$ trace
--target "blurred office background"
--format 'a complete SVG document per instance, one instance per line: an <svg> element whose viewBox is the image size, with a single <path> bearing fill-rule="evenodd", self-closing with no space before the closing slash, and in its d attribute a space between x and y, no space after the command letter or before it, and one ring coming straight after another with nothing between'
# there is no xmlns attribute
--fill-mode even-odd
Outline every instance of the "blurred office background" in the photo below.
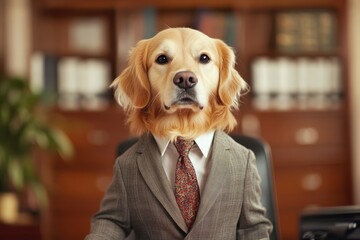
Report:
<svg viewBox="0 0 360 240"><path fill-rule="evenodd" d="M70 161L64 161L56 154L35 153L40 165L39 172L49 194L49 203L46 209L37 214L36 200L20 199L20 209L31 216L25 221L17 219L13 221L0 223L0 239L25 233L27 239L46 239L53 240L60 239L79 240L84 238L90 227L90 218L96 211L111 178L117 144L131 136L121 109L114 101L108 86L126 65L128 53L138 40L150 37L160 30L169 27L185 26L196 28L213 37L220 38L233 47L237 56L237 69L251 87L251 92L242 98L243 103L236 115L239 123L235 132L255 136L268 142L272 150L274 179L277 200L281 240L298 240L298 223L301 212L310 208L360 204L360 31L360 0L308 0L296 1L274 0L215 0L181 1L143 0L139 1L111 0L0 0L0 75L17 76L23 78L34 92L44 91L57 97L49 117L54 124L65 132L74 146L74 153Z"/></svg>

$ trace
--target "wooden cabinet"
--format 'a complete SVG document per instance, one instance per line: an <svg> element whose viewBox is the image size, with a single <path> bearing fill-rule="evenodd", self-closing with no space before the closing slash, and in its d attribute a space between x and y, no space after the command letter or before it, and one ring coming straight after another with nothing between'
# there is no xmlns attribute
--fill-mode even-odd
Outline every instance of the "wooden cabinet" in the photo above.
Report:
<svg viewBox="0 0 360 240"><path fill-rule="evenodd" d="M105 111L97 112L73 111L60 111L56 113L58 115L57 120L64 131L68 134L74 145L75 149L75 153L71 160L65 161L58 159L54 160L51 173L51 178L49 219L46 223L48 235L46 239L83 239L90 230L90 224L91 218L99 208L100 202L112 178L112 171L116 155L116 148L119 143L129 137L129 133L124 121L124 117L119 106Z"/></svg>
<svg viewBox="0 0 360 240"><path fill-rule="evenodd" d="M157 1L77 0L38 0L39 5L35 15L38 24L34 36L34 46L35 50L53 54L60 57L75 56L82 59L93 58L104 59L111 63L112 78L116 77L126 64L128 52L135 42L167 27L185 26L198 28L211 36L220 37L235 48L237 59L237 68L253 90L241 99L243 103L236 114L239 124L235 132L249 134L263 139L268 142L272 150L275 184L277 196L281 239L288 240L298 239L298 219L303 209L320 206L330 206L352 204L350 166L350 135L348 111L348 94L346 32L346 2L335 0L314 0L292 1L281 0L265 1L256 0L232 1ZM68 163L58 160L53 165L53 189L51 193L51 203L49 227L50 231L50 239L82 239L89 230L91 217L97 210L104 191L111 178L116 145L122 140L130 136L123 114L115 105L109 92L110 107L99 111L88 111L80 109L71 111L60 110L61 125L73 141L76 149L74 159ZM336 104L320 105L314 108L304 107L296 103L283 109L268 107L260 110L254 102L256 90L253 67L258 58L265 58L271 61L282 59L297 62L303 59L308 60L335 61L339 63L340 72L339 76L341 88L337 94ZM298 48L294 51L286 51L277 41L278 26L277 18L284 13L314 16L319 13L324 13L334 24L327 29L334 30L332 36L333 44L328 48ZM97 53L91 53L74 50L68 38L70 26L74 20L99 17L105 21L105 49ZM219 24L216 28L207 21L212 14L217 15ZM300 92L293 92L290 99L297 98ZM315 25L315 31L311 35L323 28ZM276 90L279 83L271 82ZM308 84L315 83L313 78ZM292 76L288 75L287 79L291 80Z"/></svg>
<svg viewBox="0 0 360 240"><path fill-rule="evenodd" d="M249 112L241 114L243 132L250 134L261 138L269 143L272 153L274 174L278 205L278 210L280 225L280 232L283 239L296 239L299 231L299 217L302 211L310 208L332 206L347 205L352 203L351 189L349 145L347 119L343 111L293 111L279 112L268 111L264 112Z"/></svg>

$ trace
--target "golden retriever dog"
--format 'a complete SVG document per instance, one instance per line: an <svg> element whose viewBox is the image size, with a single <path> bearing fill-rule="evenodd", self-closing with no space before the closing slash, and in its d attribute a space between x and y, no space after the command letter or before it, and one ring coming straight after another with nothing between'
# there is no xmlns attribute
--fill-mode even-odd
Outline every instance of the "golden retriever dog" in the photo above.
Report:
<svg viewBox="0 0 360 240"><path fill-rule="evenodd" d="M238 107L239 94L248 87L235 69L235 58L233 50L221 40L210 38L199 31L187 28L170 28L162 31L152 38L140 41L130 54L128 67L122 73L112 84L115 89L115 97L128 113L128 120L134 133L139 134L149 131L155 135L172 139L181 136L188 139L192 139L205 132L212 130L218 130L231 131L237 123L231 111Z"/></svg>
<svg viewBox="0 0 360 240"><path fill-rule="evenodd" d="M152 38L140 41L131 52L128 66L112 84L117 100L126 110L131 128L135 133L142 135L137 142L116 160L112 181L102 201L101 208L93 218L91 232L85 240L116 240L128 238L165 240L172 239L229 239L268 240L273 225L266 218L261 202L260 178L257 171L255 157L252 152L234 141L225 131L231 131L237 123L231 111L238 108L240 93L248 87L235 69L235 55L231 48L220 40L211 38L200 32L189 28L170 28L160 32Z"/></svg>

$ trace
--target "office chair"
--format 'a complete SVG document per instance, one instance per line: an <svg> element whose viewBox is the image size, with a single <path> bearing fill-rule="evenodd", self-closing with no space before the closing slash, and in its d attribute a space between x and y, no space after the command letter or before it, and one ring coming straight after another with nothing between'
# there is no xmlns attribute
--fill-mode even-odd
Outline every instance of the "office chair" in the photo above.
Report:
<svg viewBox="0 0 360 240"><path fill-rule="evenodd" d="M266 209L266 217L272 222L273 226L273 231L271 235L270 240L278 240L279 238L277 214L277 208L273 185L273 181L271 159L270 149L268 145L264 142L249 136L241 135L230 135L235 141L249 149L253 151L256 157L256 161L259 174L262 180L261 183L262 197L261 199L262 203ZM138 138L131 138L119 144L116 152L116 156L119 156L125 152L130 147L137 142Z"/></svg>
<svg viewBox="0 0 360 240"><path fill-rule="evenodd" d="M360 239L360 206L358 205L349 206L321 207L314 209L307 209L302 212L300 220L300 224L299 239L304 240L353 240Z"/></svg>

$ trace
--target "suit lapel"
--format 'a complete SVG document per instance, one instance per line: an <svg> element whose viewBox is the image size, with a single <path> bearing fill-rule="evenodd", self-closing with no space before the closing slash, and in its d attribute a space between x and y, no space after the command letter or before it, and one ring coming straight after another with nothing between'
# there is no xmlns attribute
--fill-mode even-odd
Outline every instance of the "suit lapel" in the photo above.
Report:
<svg viewBox="0 0 360 240"><path fill-rule="evenodd" d="M231 156L229 149L230 149L230 142L228 141L228 137L224 132L216 131L212 148L211 159L210 158L211 163L207 180L203 193L201 197L201 201L195 222L192 228L196 227L196 224L201 221L214 204L222 188L226 178L230 164L229 164Z"/></svg>
<svg viewBox="0 0 360 240"><path fill-rule="evenodd" d="M167 178L161 162L161 157L157 147L156 143L151 134L145 134L139 141L139 146L137 151L140 155L137 159L138 168L146 183L155 196L163 206L169 214L177 224L184 232L187 232L187 227L179 209L173 192Z"/></svg>

